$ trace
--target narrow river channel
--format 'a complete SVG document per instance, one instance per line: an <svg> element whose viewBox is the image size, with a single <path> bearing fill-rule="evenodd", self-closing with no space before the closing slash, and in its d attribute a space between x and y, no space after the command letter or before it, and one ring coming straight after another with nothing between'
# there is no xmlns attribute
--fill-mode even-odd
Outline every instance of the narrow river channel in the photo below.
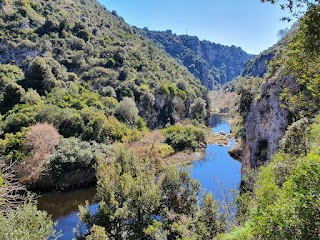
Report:
<svg viewBox="0 0 320 240"><path fill-rule="evenodd" d="M235 143L232 139L228 146L210 145L207 146L205 159L193 163L192 172L192 176L200 182L203 189L208 192L212 192L216 200L224 201L225 194L230 189L238 189L241 181L241 163L231 158L227 150L235 144ZM39 209L44 210L51 214L54 220L59 222L58 223L55 228L58 233L61 229L63 235L60 239L71 240L75 236L72 229L76 228L79 223L78 215L78 205L84 204L87 199L92 205L90 207L91 211L96 211L98 204L92 204L95 192L95 188L88 188L64 193L56 192L43 194L38 200L38 205ZM215 115L211 120L211 125L213 133L225 132L226 134L230 133L230 124L224 120ZM84 226L80 227L84 230Z"/></svg>

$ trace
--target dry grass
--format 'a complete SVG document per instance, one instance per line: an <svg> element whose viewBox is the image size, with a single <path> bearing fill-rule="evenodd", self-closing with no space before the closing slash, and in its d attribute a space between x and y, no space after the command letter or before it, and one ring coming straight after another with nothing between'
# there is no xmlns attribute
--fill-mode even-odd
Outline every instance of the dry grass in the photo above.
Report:
<svg viewBox="0 0 320 240"><path fill-rule="evenodd" d="M218 113L225 113L228 115L232 115L236 113L236 104L238 95L234 92L225 92L222 90L218 90L220 91L211 91L209 95L211 102L210 108L211 112Z"/></svg>
<svg viewBox="0 0 320 240"><path fill-rule="evenodd" d="M165 138L162 133L158 130L151 132L147 132L142 139L136 141L129 144L129 148L133 150L138 157L144 158L149 157L154 159L156 163L156 167L158 171L160 171L165 168L169 166L176 165L181 165L189 163L195 160L199 160L203 158L204 151L196 152L187 149L182 151L175 152L173 148L169 145L164 142Z"/></svg>

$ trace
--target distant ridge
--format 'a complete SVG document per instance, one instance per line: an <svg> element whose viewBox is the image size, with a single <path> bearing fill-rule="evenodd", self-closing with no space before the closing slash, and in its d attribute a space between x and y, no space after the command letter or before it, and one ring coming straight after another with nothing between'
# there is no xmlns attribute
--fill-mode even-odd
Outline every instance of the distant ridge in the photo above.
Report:
<svg viewBox="0 0 320 240"><path fill-rule="evenodd" d="M152 31L147 28L140 29L136 28L138 30L144 35L156 43L160 44L171 56L175 58L189 70L193 75L199 79L203 85L212 90L219 85L222 85L232 80L239 75L240 75L246 62L255 56L247 53L239 47L231 46L226 46L205 40L201 42L198 37L194 36L173 34L171 30L163 31Z"/></svg>

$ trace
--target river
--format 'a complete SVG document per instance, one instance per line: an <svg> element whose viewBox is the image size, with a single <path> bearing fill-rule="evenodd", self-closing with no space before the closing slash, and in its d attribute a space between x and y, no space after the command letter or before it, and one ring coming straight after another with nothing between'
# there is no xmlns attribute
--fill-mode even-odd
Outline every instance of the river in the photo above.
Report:
<svg viewBox="0 0 320 240"><path fill-rule="evenodd" d="M229 189L238 189L241 181L241 163L231 158L227 150L235 144L235 143L232 139L228 146L208 145L206 149L206 156L204 160L193 162L192 172L192 176L200 182L203 189L213 193L215 200L224 201ZM95 188L88 188L64 193L56 192L43 194L38 200L38 205L39 209L44 210L51 214L53 219L58 222L55 228L58 232L61 230L63 235L60 239L71 240L75 236L72 229L76 228L79 223L78 212L78 205L84 204L86 200L89 200L90 206L90 210L94 212L98 209L98 204L93 204L93 201L95 193ZM226 134L230 133L230 124L226 121L215 115L211 120L211 125L213 133L225 132ZM80 226L83 231L85 226Z"/></svg>

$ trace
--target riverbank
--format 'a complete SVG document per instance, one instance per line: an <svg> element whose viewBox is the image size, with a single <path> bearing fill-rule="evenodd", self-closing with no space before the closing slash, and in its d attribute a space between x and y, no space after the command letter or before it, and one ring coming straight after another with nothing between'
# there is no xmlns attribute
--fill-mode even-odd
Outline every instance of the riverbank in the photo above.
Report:
<svg viewBox="0 0 320 240"><path fill-rule="evenodd" d="M230 189L238 190L240 184L241 178L240 170L241 164L230 157L228 150L235 144L231 139L231 145L229 142L225 145L213 144L208 144L206 148L193 154L187 151L179 154L179 159L182 160L184 156L188 157L183 161L173 160L174 154L167 159L168 163L180 165L190 165L190 171L192 171L192 177L196 179L200 182L202 188L209 192L211 192L217 201L223 201L223 195ZM63 234L62 240L66 239L67 240L74 238L73 228L79 225L78 210L78 205L84 205L86 200L89 200L89 207L90 211L96 211L98 205L94 203L93 199L95 190L93 187L88 189L81 189L70 192L52 193L45 193L39 200L39 208L48 212L53 215L54 220L58 220L58 225L54 228L58 231L62 230ZM223 120L221 121L216 121L213 126L212 124L211 135L217 137L221 131L225 132L224 137L228 136L230 131L230 124ZM156 132L147 137L152 144L155 136L156 142L160 143L164 140L159 132ZM141 139L140 144L132 143L130 147L133 148L137 148L143 141L147 145L148 141ZM198 158L188 159L194 156L198 156ZM80 226L85 232L85 227L81 225Z"/></svg>

